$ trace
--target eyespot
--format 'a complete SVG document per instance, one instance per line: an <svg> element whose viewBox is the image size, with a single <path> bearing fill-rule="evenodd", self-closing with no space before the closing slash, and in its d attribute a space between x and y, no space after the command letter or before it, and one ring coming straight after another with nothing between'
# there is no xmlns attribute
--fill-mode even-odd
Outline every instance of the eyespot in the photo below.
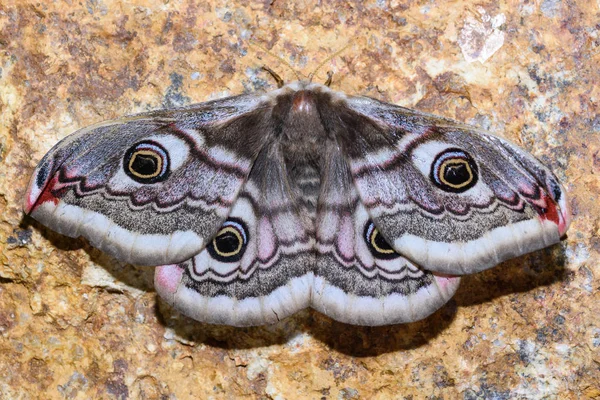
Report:
<svg viewBox="0 0 600 400"><path fill-rule="evenodd" d="M169 159L167 151L163 147L157 143L152 141L144 141L136 144L127 151L124 157L124 169L127 175L137 182L146 184L159 182L165 180L169 174Z"/></svg>
<svg viewBox="0 0 600 400"><path fill-rule="evenodd" d="M244 223L240 220L236 218L230 218L223 225L207 248L210 254L215 260L223 262L237 262L242 258L248 242L248 232Z"/></svg>
<svg viewBox="0 0 600 400"><path fill-rule="evenodd" d="M379 259L393 259L401 256L394 250L380 233L373 223L374 222L369 221L365 226L364 237L366 243L373 256Z"/></svg>
<svg viewBox="0 0 600 400"><path fill-rule="evenodd" d="M441 189L445 191L459 193L464 192L474 186L478 180L478 169L477 165L473 159L468 153L456 148L450 148L437 155L431 167L430 179Z"/></svg>

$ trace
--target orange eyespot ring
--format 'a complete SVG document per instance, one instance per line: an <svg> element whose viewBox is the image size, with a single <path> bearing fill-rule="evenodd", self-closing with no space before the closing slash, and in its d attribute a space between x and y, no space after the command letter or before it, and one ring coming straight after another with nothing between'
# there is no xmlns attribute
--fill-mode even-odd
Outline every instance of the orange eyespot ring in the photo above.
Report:
<svg viewBox="0 0 600 400"><path fill-rule="evenodd" d="M146 141L135 144L127 151L124 157L124 169L127 175L135 181L144 184L159 182L167 178L169 174L169 161L168 154L164 148L156 142L150 141Z"/></svg>
<svg viewBox="0 0 600 400"><path fill-rule="evenodd" d="M478 180L478 169L477 165L473 159L468 153L456 148L450 148L437 155L432 165L430 175L430 179L441 189L445 191L459 193L464 192L474 186Z"/></svg>
<svg viewBox="0 0 600 400"><path fill-rule="evenodd" d="M364 235L366 243L373 256L380 259L391 259L396 258L400 256L391 246L386 240L380 233L373 223L374 222L369 221L366 225Z"/></svg>
<svg viewBox="0 0 600 400"><path fill-rule="evenodd" d="M235 262L240 260L245 250L248 240L247 229L244 223L240 220L236 218L230 218L223 225L207 248L211 256L216 260L223 262Z"/></svg>

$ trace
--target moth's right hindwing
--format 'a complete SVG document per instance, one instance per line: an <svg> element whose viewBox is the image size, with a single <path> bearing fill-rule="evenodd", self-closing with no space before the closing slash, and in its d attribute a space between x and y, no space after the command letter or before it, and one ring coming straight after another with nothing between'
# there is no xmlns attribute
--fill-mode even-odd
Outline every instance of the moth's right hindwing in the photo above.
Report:
<svg viewBox="0 0 600 400"><path fill-rule="evenodd" d="M396 252L386 241L370 218L358 196L344 157L333 149L328 154L319 200L316 236L317 240L317 256L311 300L312 307L336 320L352 324L369 326L411 322L424 318L438 309L450 299L458 287L460 277L455 277L435 275Z"/></svg>
<svg viewBox="0 0 600 400"><path fill-rule="evenodd" d="M265 141L268 121L259 96L239 96L179 109L158 111L102 123L82 130L64 139L47 154L34 172L29 185L24 207L33 217L56 231L72 237L85 236L93 245L123 261L143 265L158 265L183 261L201 250L225 220L249 173L253 162ZM245 140L239 140L240 131L245 133Z"/></svg>

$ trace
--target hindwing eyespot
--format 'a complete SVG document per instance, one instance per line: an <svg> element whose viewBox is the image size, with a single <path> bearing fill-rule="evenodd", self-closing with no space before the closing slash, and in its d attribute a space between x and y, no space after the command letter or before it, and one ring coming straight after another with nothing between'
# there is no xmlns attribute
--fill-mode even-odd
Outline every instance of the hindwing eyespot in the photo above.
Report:
<svg viewBox="0 0 600 400"><path fill-rule="evenodd" d="M369 221L365 226L364 237L366 244L373 256L379 259L392 259L396 258L400 256L391 246L386 240L380 233L373 223L374 222Z"/></svg>
<svg viewBox="0 0 600 400"><path fill-rule="evenodd" d="M237 262L242 258L248 242L248 231L245 225L240 219L234 218L230 218L225 222L207 248L211 256L216 260L223 262Z"/></svg>

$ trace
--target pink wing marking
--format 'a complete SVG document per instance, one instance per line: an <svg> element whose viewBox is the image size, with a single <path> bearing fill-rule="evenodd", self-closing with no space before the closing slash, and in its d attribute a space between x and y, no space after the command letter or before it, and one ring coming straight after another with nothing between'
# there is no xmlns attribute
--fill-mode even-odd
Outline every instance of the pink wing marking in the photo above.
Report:
<svg viewBox="0 0 600 400"><path fill-rule="evenodd" d="M179 265L171 264L172 265L167 265L156 267L155 272L155 285L161 293L167 293L173 295L176 293L184 271Z"/></svg>
<svg viewBox="0 0 600 400"><path fill-rule="evenodd" d="M353 222L352 218L348 215L344 215L339 228L339 233L337 237L337 241L338 249L343 257L347 259L352 259L354 256L354 249L355 239Z"/></svg>
<svg viewBox="0 0 600 400"><path fill-rule="evenodd" d="M258 258L262 261L266 261L270 259L274 254L276 250L275 239L272 226L270 222L267 217L262 217L259 223L258 236L259 244L258 253Z"/></svg>

